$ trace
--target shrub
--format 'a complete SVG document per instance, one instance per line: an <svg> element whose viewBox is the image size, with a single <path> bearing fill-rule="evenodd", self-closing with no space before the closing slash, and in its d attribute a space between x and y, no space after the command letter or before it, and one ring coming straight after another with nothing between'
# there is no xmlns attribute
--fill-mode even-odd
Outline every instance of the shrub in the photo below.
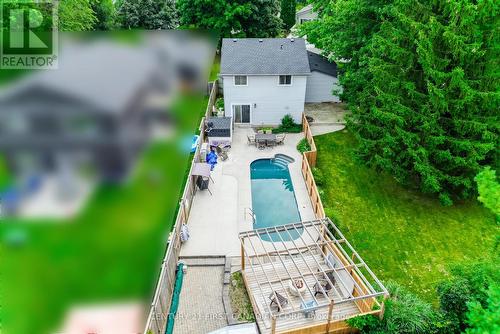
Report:
<svg viewBox="0 0 500 334"><path fill-rule="evenodd" d="M317 168L312 168L312 173L315 180L316 185L319 186L323 186L325 182L324 179L324 175L321 169Z"/></svg>
<svg viewBox="0 0 500 334"><path fill-rule="evenodd" d="M378 334L431 334L440 332L441 322L441 316L433 309L431 305L421 300L395 283L389 283L387 287L390 293L390 298L386 300L385 305L386 306L384 316L382 320L372 315L362 316L346 320L350 326L360 329L361 333Z"/></svg>
<svg viewBox="0 0 500 334"><path fill-rule="evenodd" d="M441 282L436 289L439 297L441 310L443 311L446 317L453 325L449 332L458 333L465 328L465 321L467 309L467 303L470 302L472 297L470 291L468 283L465 279L459 278L454 280Z"/></svg>
<svg viewBox="0 0 500 334"><path fill-rule="evenodd" d="M273 130L273 133L281 133L285 132L290 133L298 133L302 132L302 128L301 124L296 124L293 118L290 114L286 114L282 119L281 121L281 125Z"/></svg>
<svg viewBox="0 0 500 334"><path fill-rule="evenodd" d="M499 265L494 262L484 262L476 263L468 262L466 263L452 266L450 270L452 277L451 279L440 283L437 288L440 303L440 307L448 321L453 325L449 330L450 333L458 333L467 328L467 317L468 305L472 303L478 303L484 307L488 306L488 297L487 292L490 287L492 282L500 281L500 274Z"/></svg>
<svg viewBox="0 0 500 334"><path fill-rule="evenodd" d="M470 334L493 333L500 333L500 285L497 283L491 285L488 291L488 301L487 299L488 306L484 307L478 302L473 302L468 305L469 311L467 315L467 321L470 327L466 331L465 333Z"/></svg>
<svg viewBox="0 0 500 334"><path fill-rule="evenodd" d="M223 109L224 107L224 99L221 97L220 97L216 99L215 103L215 107L218 109Z"/></svg>
<svg viewBox="0 0 500 334"><path fill-rule="evenodd" d="M301 153L303 153L311 150L311 148L309 144L305 138L304 138L300 140L300 141L297 145L297 150Z"/></svg>

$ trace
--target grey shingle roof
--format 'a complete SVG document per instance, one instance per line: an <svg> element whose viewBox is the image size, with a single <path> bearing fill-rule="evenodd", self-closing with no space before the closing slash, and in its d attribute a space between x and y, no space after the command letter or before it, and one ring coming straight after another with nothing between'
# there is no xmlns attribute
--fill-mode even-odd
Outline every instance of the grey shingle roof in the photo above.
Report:
<svg viewBox="0 0 500 334"><path fill-rule="evenodd" d="M324 73L330 75L334 77L337 77L337 64L334 62L330 62L327 58L313 52L307 51L308 56L309 60L310 70L312 71L316 71Z"/></svg>
<svg viewBox="0 0 500 334"><path fill-rule="evenodd" d="M308 59L304 39L298 38L293 39L283 38L271 38L259 39L255 38L233 39L226 38L222 42L221 74L266 75L293 74L291 75L310 74Z"/></svg>

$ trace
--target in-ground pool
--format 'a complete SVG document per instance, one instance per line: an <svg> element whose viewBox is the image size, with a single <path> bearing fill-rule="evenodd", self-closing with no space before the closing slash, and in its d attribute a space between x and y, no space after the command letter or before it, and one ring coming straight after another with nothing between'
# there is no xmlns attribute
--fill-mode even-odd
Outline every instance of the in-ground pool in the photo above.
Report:
<svg viewBox="0 0 500 334"><path fill-rule="evenodd" d="M292 223L300 222L301 220L289 171L288 164L295 160L285 155L277 154L273 159L261 159L253 161L250 166L251 175L252 208L255 215L255 220L254 229L276 226ZM266 235L261 235L262 240L282 241L288 241L298 238L302 230L297 231L283 232L271 234L270 237Z"/></svg>

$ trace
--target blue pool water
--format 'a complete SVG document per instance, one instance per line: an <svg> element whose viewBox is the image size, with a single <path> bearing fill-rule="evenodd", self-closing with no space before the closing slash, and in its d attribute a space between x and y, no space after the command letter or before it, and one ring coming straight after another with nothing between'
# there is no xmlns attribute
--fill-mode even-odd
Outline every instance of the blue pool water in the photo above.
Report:
<svg viewBox="0 0 500 334"><path fill-rule="evenodd" d="M288 157L277 155L275 159L259 159L250 164L251 174L252 207L256 218L255 229L276 226L298 222L301 220L288 167L288 163L294 160ZM301 231L292 230L290 233L286 232L274 233L269 236L265 235L260 235L263 240L271 240L279 242L292 240L298 238Z"/></svg>

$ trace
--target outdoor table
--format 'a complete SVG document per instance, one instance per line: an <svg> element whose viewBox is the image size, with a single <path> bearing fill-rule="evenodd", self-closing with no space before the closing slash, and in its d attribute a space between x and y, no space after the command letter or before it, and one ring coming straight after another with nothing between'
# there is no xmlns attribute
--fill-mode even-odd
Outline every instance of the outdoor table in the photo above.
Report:
<svg viewBox="0 0 500 334"><path fill-rule="evenodd" d="M274 134L261 134L257 133L255 136L256 143L263 142L265 142L265 146L269 146L269 143L272 142L276 143L276 135Z"/></svg>

